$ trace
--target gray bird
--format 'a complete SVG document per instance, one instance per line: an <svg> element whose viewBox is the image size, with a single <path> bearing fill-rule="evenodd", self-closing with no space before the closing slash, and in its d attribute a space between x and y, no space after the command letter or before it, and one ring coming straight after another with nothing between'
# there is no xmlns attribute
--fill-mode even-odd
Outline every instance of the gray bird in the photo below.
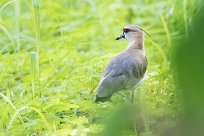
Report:
<svg viewBox="0 0 204 136"><path fill-rule="evenodd" d="M128 25L124 27L123 32L120 36L115 39L118 40L123 38L127 39L128 43L128 48L112 59L107 66L99 83L95 96L95 102L99 101L103 102L110 99L113 93L114 93L121 90L131 90L132 92L132 103L134 99L134 94L135 86L141 81L145 74L147 67L147 60L145 54L144 45L144 41L143 32L147 33L144 30L138 26L134 25Z"/></svg>

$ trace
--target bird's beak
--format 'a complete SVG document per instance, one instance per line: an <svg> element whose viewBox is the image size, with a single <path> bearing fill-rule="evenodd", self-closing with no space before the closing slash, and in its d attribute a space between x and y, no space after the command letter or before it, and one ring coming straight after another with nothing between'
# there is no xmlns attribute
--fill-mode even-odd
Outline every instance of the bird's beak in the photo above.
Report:
<svg viewBox="0 0 204 136"><path fill-rule="evenodd" d="M119 40L123 38L125 38L124 32L123 34L122 34L118 37L114 40Z"/></svg>

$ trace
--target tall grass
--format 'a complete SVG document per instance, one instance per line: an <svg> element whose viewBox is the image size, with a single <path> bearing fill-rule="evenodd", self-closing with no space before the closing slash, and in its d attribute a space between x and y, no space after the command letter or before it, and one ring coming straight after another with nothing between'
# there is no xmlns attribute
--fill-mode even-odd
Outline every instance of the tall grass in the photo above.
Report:
<svg viewBox="0 0 204 136"><path fill-rule="evenodd" d="M7 35L10 41L14 47L13 46L14 50L17 46L16 45L16 43L12 35L11 33L10 35L10 33L6 28L4 25L0 24L0 28L5 34L6 35ZM5 49L9 47L10 45L10 43L8 43L8 47L6 45L5 47L1 49L2 54L3 53ZM11 48L12 47L10 47L10 48Z"/></svg>
<svg viewBox="0 0 204 136"><path fill-rule="evenodd" d="M35 29L34 28L35 32L35 40L36 38L35 45L35 52L31 52L31 65L32 81L32 95L34 99L35 93L36 89L37 90L39 94L40 90L40 78L39 61L39 53L40 37L40 22L39 9L39 5L38 0L32 0L32 11L31 9L32 13L33 25Z"/></svg>
<svg viewBox="0 0 204 136"><path fill-rule="evenodd" d="M40 44L40 18L39 9L39 5L38 0L32 0L32 11L33 19L32 17L34 26L35 30L34 28L35 32L36 44L36 50L38 53L38 48Z"/></svg>
<svg viewBox="0 0 204 136"><path fill-rule="evenodd" d="M20 43L21 45L20 40L20 1L19 0L15 0L15 24L16 22L15 27L15 36L16 46L15 51L19 51L21 47Z"/></svg>
<svg viewBox="0 0 204 136"><path fill-rule="evenodd" d="M188 36L189 36L189 24L188 26L189 22L189 19L187 13L187 4L188 6L187 2L189 2L187 0L183 0L183 14L185 29L185 35Z"/></svg>
<svg viewBox="0 0 204 136"><path fill-rule="evenodd" d="M38 92L39 95L40 89L40 80L39 73L40 75L39 68L39 56L37 52L31 52L31 66L32 82L32 96L34 99L36 91Z"/></svg>
<svg viewBox="0 0 204 136"><path fill-rule="evenodd" d="M14 121L16 117L16 116L20 115L20 112L26 109L30 109L34 111L39 114L39 115L47 128L49 136L50 135L52 135L52 130L48 122L42 113L37 109L33 107L26 106L22 106L24 107L19 108L14 114L11 119L7 128L7 131L11 128Z"/></svg>

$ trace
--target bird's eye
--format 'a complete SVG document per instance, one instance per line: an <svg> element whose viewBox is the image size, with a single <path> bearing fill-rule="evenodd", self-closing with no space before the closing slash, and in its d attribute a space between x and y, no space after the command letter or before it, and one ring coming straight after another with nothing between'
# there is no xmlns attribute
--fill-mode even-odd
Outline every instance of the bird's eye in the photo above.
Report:
<svg viewBox="0 0 204 136"><path fill-rule="evenodd" d="M124 33L128 33L130 30L131 29L125 28L123 30Z"/></svg>

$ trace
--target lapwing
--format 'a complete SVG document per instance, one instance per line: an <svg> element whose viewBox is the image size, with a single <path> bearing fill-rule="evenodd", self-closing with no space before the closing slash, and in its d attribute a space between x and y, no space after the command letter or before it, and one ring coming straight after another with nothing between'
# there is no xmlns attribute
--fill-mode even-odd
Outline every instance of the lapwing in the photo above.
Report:
<svg viewBox="0 0 204 136"><path fill-rule="evenodd" d="M111 60L105 69L96 91L94 99L95 102L101 101L102 102L109 100L114 93L121 90L131 90L132 92L132 103L134 100L134 90L136 89L136 85L143 79L146 72L147 66L148 65L145 53L144 46L144 32L150 35L138 26L134 25L128 25L123 28L123 33L118 37L115 39L117 40L125 38L128 42L128 48L123 51L118 55Z"/></svg>

